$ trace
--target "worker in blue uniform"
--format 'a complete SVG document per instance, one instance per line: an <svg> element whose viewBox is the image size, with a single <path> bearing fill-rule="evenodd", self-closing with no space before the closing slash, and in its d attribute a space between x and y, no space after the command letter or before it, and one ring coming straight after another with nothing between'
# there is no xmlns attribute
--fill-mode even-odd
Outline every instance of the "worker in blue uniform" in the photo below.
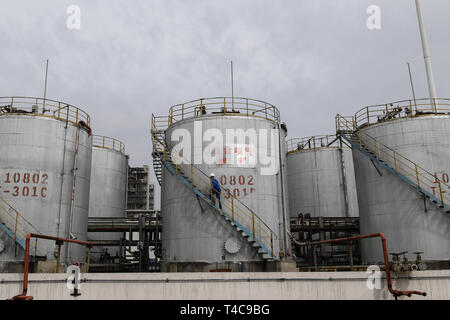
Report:
<svg viewBox="0 0 450 320"><path fill-rule="evenodd" d="M214 173L212 173L210 174L211 184L211 188L209 196L211 200L213 205L215 205L215 199L217 199L219 204L220 209L222 209L221 199L220 195L221 191L221 188L219 183L217 179L215 179L215 177Z"/></svg>

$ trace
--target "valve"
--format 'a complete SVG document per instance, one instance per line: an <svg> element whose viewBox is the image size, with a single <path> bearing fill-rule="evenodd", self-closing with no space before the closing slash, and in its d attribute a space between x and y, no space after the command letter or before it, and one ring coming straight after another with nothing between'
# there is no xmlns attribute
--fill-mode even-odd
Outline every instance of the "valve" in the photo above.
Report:
<svg viewBox="0 0 450 320"><path fill-rule="evenodd" d="M399 258L399 255L402 253L390 253L388 254L392 255L392 259L391 270L394 272L400 272L401 270L401 266Z"/></svg>
<svg viewBox="0 0 450 320"><path fill-rule="evenodd" d="M404 256L403 257L401 264L401 270L405 272L410 271L412 270L412 266L407 257L408 250L403 252L399 253Z"/></svg>
<svg viewBox="0 0 450 320"><path fill-rule="evenodd" d="M426 264L422 261L421 254L425 253L423 252L414 252L412 253L416 254L416 258L415 265L417 265L417 270L426 270Z"/></svg>

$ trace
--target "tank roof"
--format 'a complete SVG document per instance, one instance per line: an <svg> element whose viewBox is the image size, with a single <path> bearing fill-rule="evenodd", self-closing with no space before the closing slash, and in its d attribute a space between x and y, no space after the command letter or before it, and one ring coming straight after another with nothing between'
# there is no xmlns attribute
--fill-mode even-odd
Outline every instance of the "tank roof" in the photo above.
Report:
<svg viewBox="0 0 450 320"><path fill-rule="evenodd" d="M239 116L252 117L270 120L280 123L280 112L274 105L260 100L240 97L214 97L210 98L203 98L172 106L169 110L169 116L153 116L154 126L159 127L163 126L167 127L181 120L205 116L205 115L224 116Z"/></svg>
<svg viewBox="0 0 450 320"><path fill-rule="evenodd" d="M93 147L101 148L106 149L118 151L124 154L125 154L125 144L122 142L116 139L110 137L98 135L93 135Z"/></svg>
<svg viewBox="0 0 450 320"><path fill-rule="evenodd" d="M29 97L16 96L12 97L0 97L0 116L15 114L13 115L23 115L45 117L70 122L77 125L81 125L85 127L90 131L90 118L88 114L79 108L64 102L34 97Z"/></svg>
<svg viewBox="0 0 450 320"><path fill-rule="evenodd" d="M425 98L423 99L405 100L376 105L372 105L364 107L357 111L353 117L354 129L358 129L366 126L399 119L411 118L427 116L446 115L450 115L450 99L444 98L437 98L435 99Z"/></svg>
<svg viewBox="0 0 450 320"><path fill-rule="evenodd" d="M307 137L301 138L293 138L286 141L286 152L287 154L301 151L322 148L339 148L339 138L335 135L318 135L316 136Z"/></svg>

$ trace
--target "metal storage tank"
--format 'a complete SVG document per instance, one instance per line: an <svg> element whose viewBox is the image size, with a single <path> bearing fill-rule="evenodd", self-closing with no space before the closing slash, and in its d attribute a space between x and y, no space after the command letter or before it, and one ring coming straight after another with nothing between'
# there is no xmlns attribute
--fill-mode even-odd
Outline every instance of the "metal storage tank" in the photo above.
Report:
<svg viewBox="0 0 450 320"><path fill-rule="evenodd" d="M127 185L128 169L128 157L125 153L125 145L118 140L109 137L94 135L93 138L92 159L90 189L90 194L89 217L104 218L121 218L126 217ZM119 232L89 232L88 236L90 240L114 240L119 241L124 235ZM107 252L111 256L119 256L119 246L114 247L94 247L92 255L92 262L98 262L103 254Z"/></svg>
<svg viewBox="0 0 450 320"><path fill-rule="evenodd" d="M195 184L203 178L209 182L209 173L214 173L222 188L222 203L233 200L236 207L241 206L258 216L261 228L273 231L273 260L279 260L280 256L290 260L290 242L285 236L288 224L287 191L285 145L286 127L280 123L279 109L262 101L242 98L208 98L174 106L170 109L168 117L153 117L153 132L165 130L164 139L186 159L188 172L193 159L195 168L199 168L203 173L194 173ZM223 269L235 271L260 271L267 267L264 260L246 239L241 236L229 223L204 201L197 197L192 188L188 186L163 166L161 188L161 212L164 225L162 236L162 269L168 271L207 271L211 269ZM281 165L269 170L268 162L261 163L260 154L269 155ZM219 147L211 139L211 135L223 136L224 145ZM209 162L202 158L203 151L207 154L217 155L214 161ZM181 154L179 147L184 138L189 143ZM233 129L236 134L239 138L233 137ZM251 138L253 132L258 139ZM265 131L267 136L260 135ZM273 145L274 151L269 152ZM185 137L180 139L180 134Z"/></svg>
<svg viewBox="0 0 450 320"><path fill-rule="evenodd" d="M0 103L0 191L3 199L21 214L19 220L26 221L42 234L67 238L74 237L79 240L87 240L87 232L92 145L92 140L89 116L82 110L69 104L47 99L24 97L1 97ZM85 261L87 251L84 246L66 243L62 246L61 261L70 264L76 261ZM55 260L56 245L54 241L38 240L37 245L37 254L46 256L48 260Z"/></svg>
<svg viewBox="0 0 450 320"><path fill-rule="evenodd" d="M340 138L335 135L324 135L302 138L295 138L287 141L287 167L289 198L289 209L291 217L296 217L300 214L309 214L313 217L359 217L354 168L353 166L352 149L342 142Z"/></svg>
<svg viewBox="0 0 450 320"><path fill-rule="evenodd" d="M354 126L358 128L363 142L368 145L372 142L372 147L385 163L389 163L389 158L382 153L391 153L396 172L400 172L414 183L418 179L420 187L435 195L440 201L439 184L442 189L442 197L448 206L450 160L450 100L439 99L433 104L428 98L415 101L402 101L383 105L366 107L357 112L353 118ZM416 187L409 185L397 175L389 171L360 152L355 151L354 156L359 205L361 234L383 232L386 236L389 251L393 253L408 251L410 260L414 260L415 256L414 252L424 252L421 259L435 261L450 260L450 215L419 193ZM363 260L370 263L382 261L381 249L378 241L361 241ZM386 149L384 145L391 149Z"/></svg>

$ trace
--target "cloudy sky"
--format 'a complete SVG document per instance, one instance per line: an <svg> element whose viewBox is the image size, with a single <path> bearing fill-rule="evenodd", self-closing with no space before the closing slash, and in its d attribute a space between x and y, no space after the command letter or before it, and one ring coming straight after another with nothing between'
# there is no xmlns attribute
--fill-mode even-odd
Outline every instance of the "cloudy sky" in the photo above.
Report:
<svg viewBox="0 0 450 320"><path fill-rule="evenodd" d="M78 106L90 114L94 133L114 137L126 143L132 165L151 164L150 118L152 113L165 116L170 106L199 98L231 95L230 80L230 60L234 62L235 95L264 100L278 106L287 125L289 138L333 133L335 113L352 114L365 105L381 103L411 98L411 93L406 62L411 64L417 97L428 97L428 92L414 0L281 0L277 1L249 0L177 0L129 0L79 1L75 0L31 1L1 1L0 38L0 80L1 96L43 96L45 61L49 59L47 98L63 101ZM450 0L421 0L430 45L438 97L450 97L450 40ZM366 11L371 4L381 8L381 30L369 30L365 24L369 16ZM66 12L70 4L80 7L81 29L72 31L65 26L70 15Z"/></svg>

